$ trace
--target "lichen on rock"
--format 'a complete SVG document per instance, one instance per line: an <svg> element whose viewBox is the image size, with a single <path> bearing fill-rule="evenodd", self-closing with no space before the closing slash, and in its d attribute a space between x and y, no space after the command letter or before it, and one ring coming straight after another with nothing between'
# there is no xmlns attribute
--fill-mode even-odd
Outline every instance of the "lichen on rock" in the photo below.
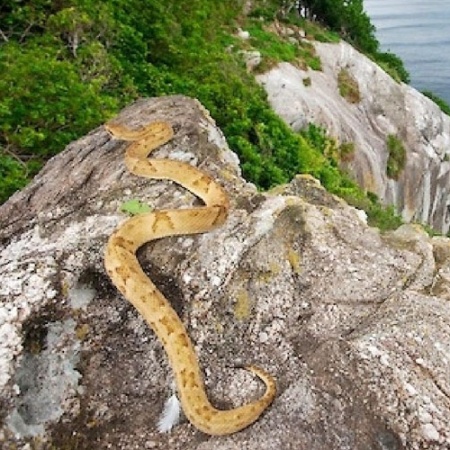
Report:
<svg viewBox="0 0 450 450"><path fill-rule="evenodd" d="M165 401L172 393L170 368L160 343L135 310L115 291L103 269L103 247L113 228L124 219L119 205L130 198L146 199L155 209L186 207L197 201L173 183L143 180L128 173L123 164L124 143L110 139L102 127L68 146L62 153L49 162L33 183L0 208L0 235L3 245L0 255L0 438L5 447L58 448L262 449L291 448L312 450L385 448L391 450L442 449L450 445L450 311L448 307L450 246L448 238L429 238L419 227L407 225L385 236L367 226L358 211L328 193L312 177L298 176L287 185L263 194L242 179L237 160L207 112L196 100L178 96L139 101L122 112L119 119L141 126L153 120L167 120L175 127L175 138L155 154L165 158L173 152L215 177L229 192L233 208L225 225L205 235L174 237L150 243L139 252L140 263L181 316L195 345L211 401L219 408L230 408L259 396L263 388L255 378L233 366L256 363L277 378L278 397L257 423L237 434L223 437L207 437L185 421L167 434L158 434L157 423Z"/></svg>

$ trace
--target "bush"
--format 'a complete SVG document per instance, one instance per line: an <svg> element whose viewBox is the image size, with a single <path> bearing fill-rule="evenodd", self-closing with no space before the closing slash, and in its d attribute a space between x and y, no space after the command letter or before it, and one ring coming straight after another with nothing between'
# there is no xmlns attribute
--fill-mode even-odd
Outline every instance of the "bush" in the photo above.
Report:
<svg viewBox="0 0 450 450"><path fill-rule="evenodd" d="M389 52L384 53L382 52L376 52L373 57L377 64L381 67L394 79L399 82L409 83L410 79L409 73L405 68L402 60L396 55Z"/></svg>
<svg viewBox="0 0 450 450"><path fill-rule="evenodd" d="M423 91L422 93L429 98L435 103L439 106L439 107L445 114L450 115L450 106L442 99L438 96L429 91Z"/></svg>
<svg viewBox="0 0 450 450"><path fill-rule="evenodd" d="M353 142L345 142L340 144L339 149L339 154L341 163L342 162L349 162L353 160L355 152L355 146Z"/></svg>
<svg viewBox="0 0 450 450"><path fill-rule="evenodd" d="M338 86L340 94L343 97L350 103L357 103L361 100L359 88L357 80L350 74L348 70L343 68L339 71L338 76Z"/></svg>
<svg viewBox="0 0 450 450"><path fill-rule="evenodd" d="M28 181L27 174L27 169L23 163L12 157L7 155L3 152L0 151L0 204L6 201L13 193L26 185Z"/></svg>
<svg viewBox="0 0 450 450"><path fill-rule="evenodd" d="M364 11L363 0L317 0L313 1L299 0L299 7L305 7L308 18L319 21L324 25L337 33L343 38L362 51L368 53L373 53L378 50L379 44L375 36L375 27L371 24L370 19Z"/></svg>
<svg viewBox="0 0 450 450"><path fill-rule="evenodd" d="M98 125L116 109L119 103L114 97L102 93L102 82L98 80L84 81L75 66L68 61L59 60L53 47L44 47L41 40L26 46L20 46L14 43L3 45L0 57L0 91L8 94L0 98L0 109L2 113L2 120L0 124L0 139L2 143L6 142L13 146L21 156L49 157L55 154L68 143Z"/></svg>
<svg viewBox="0 0 450 450"><path fill-rule="evenodd" d="M5 200L14 190L23 186L36 169L36 162L42 162L62 149L65 145L106 120L122 106L138 96L183 94L198 98L210 112L223 131L231 147L240 155L244 176L263 190L288 181L298 173L308 173L320 179L326 188L356 204L371 204L355 183L339 171L338 162L352 156L351 144L338 145L316 126L298 136L271 110L264 91L247 72L241 57L236 51L250 45L256 47L270 63L284 59L320 70L320 62L311 44L303 42L297 44L287 43L277 36L269 33L261 23L241 16L241 1L192 0L188 2L151 0L110 0L98 3L89 0L17 2L8 0L5 7L0 8L0 15L8 40L1 43L0 62L0 145L4 150L0 155L0 199ZM258 2L272 21L280 7L279 1ZM238 21L241 27L251 29L252 41L238 41L233 35ZM336 35L315 25L309 27L308 33L322 34L323 39L336 40Z"/></svg>
<svg viewBox="0 0 450 450"><path fill-rule="evenodd" d="M382 231L392 230L397 228L403 223L402 218L398 215L396 213L393 206L383 206L376 201L369 207L366 211L368 218L368 224L371 226L375 226Z"/></svg>
<svg viewBox="0 0 450 450"><path fill-rule="evenodd" d="M406 163L406 151L401 141L394 135L389 134L387 138L388 161L387 162L387 176L392 179L397 180L401 172L404 168Z"/></svg>

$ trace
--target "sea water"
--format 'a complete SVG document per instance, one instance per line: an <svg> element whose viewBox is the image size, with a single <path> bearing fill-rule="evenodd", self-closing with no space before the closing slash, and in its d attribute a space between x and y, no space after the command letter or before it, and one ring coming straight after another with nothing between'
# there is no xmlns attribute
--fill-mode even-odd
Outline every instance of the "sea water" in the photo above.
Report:
<svg viewBox="0 0 450 450"><path fill-rule="evenodd" d="M437 95L450 104L450 0L364 0L364 9L377 29L376 34L382 51L390 51L402 59L411 79L410 84L420 91L430 91Z"/></svg>

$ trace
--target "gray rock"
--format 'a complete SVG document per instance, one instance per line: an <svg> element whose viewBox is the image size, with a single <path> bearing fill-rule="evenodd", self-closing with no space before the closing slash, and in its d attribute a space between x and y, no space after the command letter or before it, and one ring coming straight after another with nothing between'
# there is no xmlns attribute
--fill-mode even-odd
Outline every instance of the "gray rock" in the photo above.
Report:
<svg viewBox="0 0 450 450"><path fill-rule="evenodd" d="M238 28L237 35L240 39L244 40L248 40L250 37L250 33L247 31L240 28Z"/></svg>
<svg viewBox="0 0 450 450"><path fill-rule="evenodd" d="M300 176L284 187L263 195L241 178L237 157L229 150L223 135L199 103L181 96L139 101L122 112L121 119L136 125L162 119L172 122L176 132L174 139L156 153L160 157L171 155L191 162L217 178L229 191L233 207L226 225L206 235L162 239L143 248L139 256L145 270L174 305L189 330L205 374L209 396L218 407L230 408L260 395L264 387L244 371L231 368L238 363L255 363L277 377L278 394L274 403L256 423L235 435L220 437L205 436L185 421L168 434L157 434L156 425L165 400L171 393L171 373L160 343L131 305L118 294L103 270L103 248L110 233L125 217L117 210L123 201L137 197L157 208L190 206L196 199L172 183L147 180L128 174L123 163L125 143L112 140L101 126L51 160L31 184L0 208L0 407L2 448L229 449L350 449L442 449L450 447L450 309L448 304L450 247L448 238L430 238L417 227L404 227L386 236L367 226L355 209L328 193L311 177Z"/></svg>
<svg viewBox="0 0 450 450"><path fill-rule="evenodd" d="M352 142L356 145L353 158L343 164L363 188L376 194L386 204L393 204L407 222L416 221L428 224L445 234L450 230L450 117L441 112L437 105L410 86L396 82L377 65L345 42L337 44L315 43L316 51L322 62L323 71L303 70L288 63L282 63L257 77L266 90L272 107L294 130L300 130L312 122L325 127L330 136L337 138L338 142ZM407 152L406 164L397 181L386 175L388 153L386 142L389 134L396 135L403 143ZM346 69L357 82L360 94L360 102L350 103L340 95L337 78L341 69ZM304 86L304 78L309 78L311 82Z"/></svg>
<svg viewBox="0 0 450 450"><path fill-rule="evenodd" d="M246 65L247 70L250 72L254 70L261 63L262 59L261 53L258 51L240 51L239 53L241 54L243 58Z"/></svg>

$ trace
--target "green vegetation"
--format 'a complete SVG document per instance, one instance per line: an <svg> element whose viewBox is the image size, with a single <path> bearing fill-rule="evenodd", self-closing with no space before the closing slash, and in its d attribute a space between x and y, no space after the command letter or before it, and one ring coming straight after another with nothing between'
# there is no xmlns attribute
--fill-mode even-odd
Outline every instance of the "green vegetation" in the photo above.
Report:
<svg viewBox="0 0 450 450"><path fill-rule="evenodd" d="M374 226L378 228L382 231L392 230L398 228L403 222L401 217L397 214L392 206L385 207L378 202L373 202L375 203L371 203L366 211L368 219L368 223L370 226Z"/></svg>
<svg viewBox="0 0 450 450"><path fill-rule="evenodd" d="M120 207L120 211L130 215L131 216L137 215L149 212L153 209L149 205L145 203L144 203L138 199L132 199L123 203Z"/></svg>
<svg viewBox="0 0 450 450"><path fill-rule="evenodd" d="M375 35L376 30L364 10L363 0L300 0L299 3L300 8L304 8L308 19L317 21L324 26L329 28L362 52L370 57L395 79L407 83L409 82L409 75L405 68L400 58L393 54L388 52L380 52L379 47L379 43ZM293 3L288 1L288 4Z"/></svg>
<svg viewBox="0 0 450 450"><path fill-rule="evenodd" d="M295 40L295 42L290 42L285 38L281 36L283 24L277 26L273 22L267 23L263 22L259 19L254 19L250 18L246 20L245 30L250 33L250 37L249 41L242 41L234 43L238 48L244 50L258 50L261 54L262 58L262 62L258 68L259 72L267 71L277 63L281 61L290 62L303 68L310 67L314 70L321 70L321 65L320 60L315 53L314 47L310 42Z"/></svg>
<svg viewBox="0 0 450 450"><path fill-rule="evenodd" d="M319 42L330 43L338 43L341 39L339 34L324 27L314 22L308 20L297 18L292 18L291 20L293 24L297 23L304 31L308 39L312 39Z"/></svg>
<svg viewBox="0 0 450 450"><path fill-rule="evenodd" d="M343 97L350 103L359 103L361 99L360 94L358 83L356 79L352 76L348 70L343 68L338 74L338 86L340 94Z"/></svg>
<svg viewBox="0 0 450 450"><path fill-rule="evenodd" d="M409 83L410 79L409 74L404 67L402 60L398 56L388 52L383 53L378 51L373 54L369 55L382 68L395 80L399 82Z"/></svg>
<svg viewBox="0 0 450 450"><path fill-rule="evenodd" d="M439 107L445 114L450 115L450 106L442 99L438 96L429 91L423 91L422 93L429 98L435 103L436 103Z"/></svg>
<svg viewBox="0 0 450 450"><path fill-rule="evenodd" d="M367 52L378 50L371 26L356 1L325 2L331 9L315 11L320 22L310 22L293 11L287 12L282 6L291 3L278 0L255 1L253 10L248 17L241 13L242 1L192 0L188 2L151 0L107 0L101 3L90 0L64 0L57 2L46 0L5 0L0 7L0 201L5 200L31 178L47 159L59 152L70 142L112 117L118 110L138 97L180 94L198 98L210 112L224 132L231 147L240 157L244 176L263 190L288 181L298 173L308 173L318 178L329 191L368 211L369 216L387 223L394 215L380 206L376 198L369 197L339 168L339 164L352 159L354 151L352 143L338 145L313 125L298 136L270 108L264 91L247 71L240 51L258 49L266 66L285 60L320 71L320 61L310 44L304 40L294 43L270 31L275 23L305 31L307 38L336 42L340 35ZM252 38L244 41L234 37L238 27L249 30Z"/></svg>
<svg viewBox="0 0 450 450"><path fill-rule="evenodd" d="M319 22L340 34L343 38L362 51L366 53L373 54L378 51L378 42L375 37L375 28L371 23L369 18L364 11L363 4L363 0L299 0L300 7L305 8L306 14L309 19L317 18Z"/></svg>
<svg viewBox="0 0 450 450"><path fill-rule="evenodd" d="M259 21L252 21L246 26L246 30L250 33L250 42L254 48L259 49L263 58L270 63L265 65L268 68L275 63L279 61L293 62L300 57L299 46L292 43L287 43L286 41L269 30L265 28L264 24Z"/></svg>
<svg viewBox="0 0 450 450"><path fill-rule="evenodd" d="M14 156L9 156L4 150L2 155L0 153L0 201L5 200L16 191L27 184L29 172L26 164L19 160Z"/></svg>
<svg viewBox="0 0 450 450"><path fill-rule="evenodd" d="M343 142L339 147L339 157L341 162L349 162L353 160L355 151L355 147L353 142Z"/></svg>
<svg viewBox="0 0 450 450"><path fill-rule="evenodd" d="M406 151L401 141L394 135L390 134L387 138L388 159L387 164L387 173L388 177L397 180L401 172L404 168L406 163Z"/></svg>
<svg viewBox="0 0 450 450"><path fill-rule="evenodd" d="M353 158L354 152L354 146L352 142L338 144L334 139L327 137L326 130L320 127L311 124L301 134L310 144L316 148L320 148L330 165L318 176L315 174L329 191L341 197L350 204L366 212L370 226L375 226L383 231L396 228L402 224L402 218L396 214L392 206L387 207L382 205L376 195L370 192L364 193L350 177L340 172L340 177L336 177L335 171L341 162L347 162ZM334 184L334 180L339 178L340 184Z"/></svg>

